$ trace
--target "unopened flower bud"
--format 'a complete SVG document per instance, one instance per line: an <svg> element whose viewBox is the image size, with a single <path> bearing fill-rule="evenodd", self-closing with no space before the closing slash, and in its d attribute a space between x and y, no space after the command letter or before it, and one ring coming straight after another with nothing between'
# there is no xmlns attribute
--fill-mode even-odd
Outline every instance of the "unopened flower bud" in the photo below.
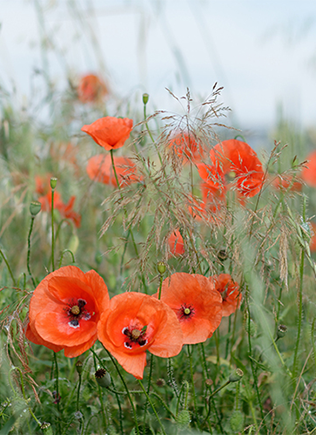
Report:
<svg viewBox="0 0 316 435"><path fill-rule="evenodd" d="M82 361L78 360L75 365L76 369L78 374L81 375L83 370L83 365Z"/></svg>
<svg viewBox="0 0 316 435"><path fill-rule="evenodd" d="M237 382L242 378L244 373L243 372L241 369L238 368L230 374L229 379L230 382Z"/></svg>
<svg viewBox="0 0 316 435"><path fill-rule="evenodd" d="M40 211L41 209L41 203L37 201L32 201L30 204L29 210L30 210L31 215L35 217Z"/></svg>
<svg viewBox="0 0 316 435"><path fill-rule="evenodd" d="M160 275L163 275L164 274L166 270L166 266L164 262L158 262L157 267L157 269Z"/></svg>
<svg viewBox="0 0 316 435"><path fill-rule="evenodd" d="M145 106L148 102L149 98L149 94L148 93L144 93L143 96L143 103Z"/></svg>
<svg viewBox="0 0 316 435"><path fill-rule="evenodd" d="M234 433L238 433L242 431L243 427L243 415L241 411L235 410L232 414L232 415L230 419L230 424L231 428Z"/></svg>
<svg viewBox="0 0 316 435"><path fill-rule="evenodd" d="M278 326L277 331L277 336L278 338L282 338L286 335L287 331L287 326L281 324L281 325Z"/></svg>
<svg viewBox="0 0 316 435"><path fill-rule="evenodd" d="M183 427L188 426L191 420L190 414L189 411L185 410L181 410L176 417L177 424Z"/></svg>
<svg viewBox="0 0 316 435"><path fill-rule="evenodd" d="M53 433L51 424L47 422L43 422L40 427L41 431L45 433L47 435L53 435Z"/></svg>
<svg viewBox="0 0 316 435"><path fill-rule="evenodd" d="M105 369L101 368L95 372L95 378L99 386L106 388L110 386L111 384L111 377L110 375Z"/></svg>
<svg viewBox="0 0 316 435"><path fill-rule="evenodd" d="M221 261L225 261L228 257L227 251L224 249L220 249L222 250L219 250L217 255L219 260Z"/></svg>
<svg viewBox="0 0 316 435"><path fill-rule="evenodd" d="M57 182L57 178L52 178L50 179L50 183L51 189L55 190L54 189L56 188Z"/></svg>
<svg viewBox="0 0 316 435"><path fill-rule="evenodd" d="M211 379L206 379L205 382L207 386L212 386L213 384L213 380Z"/></svg>

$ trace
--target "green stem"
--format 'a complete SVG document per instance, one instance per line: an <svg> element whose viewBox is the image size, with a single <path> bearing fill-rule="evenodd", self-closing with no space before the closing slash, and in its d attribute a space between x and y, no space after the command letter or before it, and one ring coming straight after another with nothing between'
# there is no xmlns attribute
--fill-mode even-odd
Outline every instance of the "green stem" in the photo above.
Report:
<svg viewBox="0 0 316 435"><path fill-rule="evenodd" d="M125 389L132 408L135 424L137 435L141 435L140 434L138 423L137 416L134 404L129 391L126 383L121 373L115 360L109 351L103 346L110 358L120 378Z"/></svg>
<svg viewBox="0 0 316 435"><path fill-rule="evenodd" d="M55 383L56 393L56 401L58 414L57 425L57 435L60 434L61 429L60 428L60 418L59 393L59 371L58 366L57 355L54 351L55 372L56 379Z"/></svg>
<svg viewBox="0 0 316 435"><path fill-rule="evenodd" d="M218 388L209 396L208 405L208 412L202 424L202 426L206 423L210 415L211 411L211 402L214 396L220 391L228 385L231 381L229 380L227 380L223 385Z"/></svg>
<svg viewBox="0 0 316 435"><path fill-rule="evenodd" d="M54 189L52 189L51 208L51 216L52 234L52 244L51 248L52 266L52 271L56 270L55 269L54 254L55 243L54 234Z"/></svg>
<svg viewBox="0 0 316 435"><path fill-rule="evenodd" d="M188 345L188 350L190 366L190 370L192 389L192 394L193 398L194 410L196 417L197 422L199 427L200 427L197 410L197 402L195 389L194 378L193 364L192 353L193 346L192 345Z"/></svg>
<svg viewBox="0 0 316 435"><path fill-rule="evenodd" d="M13 282L13 285L16 286L16 282L15 280L10 266L3 251L2 251L0 247L0 253L8 269L10 275Z"/></svg>
<svg viewBox="0 0 316 435"><path fill-rule="evenodd" d="M300 272L299 298L298 317L298 330L295 349L294 356L293 368L292 372L294 381L296 379L297 371L297 358L301 335L302 319L302 302L303 284L304 262L305 254L303 249L301 253Z"/></svg>
<svg viewBox="0 0 316 435"><path fill-rule="evenodd" d="M31 243L31 235L32 233L35 216L32 216L31 218L31 222L29 231L28 236L28 242L27 261L27 267L30 277L31 277L34 288L36 287L36 284L31 271L30 264Z"/></svg>
<svg viewBox="0 0 316 435"><path fill-rule="evenodd" d="M141 380L138 380L139 384L141 387L154 413L161 428L163 434L166 435L166 433L160 419L154 406L142 383Z"/></svg>
<svg viewBox="0 0 316 435"><path fill-rule="evenodd" d="M161 298L161 292L162 288L163 276L164 275L160 274L160 283L159 287L158 300L162 299Z"/></svg>
<svg viewBox="0 0 316 435"><path fill-rule="evenodd" d="M77 403L76 410L79 411L80 407L80 394L81 382L82 378L81 373L78 373L79 377L78 387L77 394Z"/></svg>
<svg viewBox="0 0 316 435"><path fill-rule="evenodd" d="M69 253L70 254L72 258L72 262L75 263L75 257L72 251L68 249L64 249L62 252L59 263L59 268L61 267L64 255L67 253Z"/></svg>

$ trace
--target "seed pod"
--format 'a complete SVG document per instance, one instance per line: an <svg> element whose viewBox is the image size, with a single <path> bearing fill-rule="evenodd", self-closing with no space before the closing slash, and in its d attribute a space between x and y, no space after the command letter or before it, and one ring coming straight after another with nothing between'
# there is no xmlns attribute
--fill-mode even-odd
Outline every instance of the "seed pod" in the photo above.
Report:
<svg viewBox="0 0 316 435"><path fill-rule="evenodd" d="M219 260L221 261L225 261L228 257L227 251L224 249L220 249L222 250L219 250L217 255Z"/></svg>
<svg viewBox="0 0 316 435"><path fill-rule="evenodd" d="M51 424L47 422L43 422L40 427L41 431L43 432L47 435L53 435L53 433L52 429Z"/></svg>
<svg viewBox="0 0 316 435"><path fill-rule="evenodd" d="M143 96L143 103L145 106L148 102L149 98L149 94L148 93L144 93Z"/></svg>
<svg viewBox="0 0 316 435"><path fill-rule="evenodd" d="M57 178L51 178L50 181L50 185L53 190L56 188L57 182Z"/></svg>
<svg viewBox="0 0 316 435"><path fill-rule="evenodd" d="M160 275L163 275L164 274L166 270L166 266L164 262L158 262L157 267L157 269Z"/></svg>
<svg viewBox="0 0 316 435"><path fill-rule="evenodd" d="M229 379L230 382L235 382L239 381L242 377L244 373L243 372L241 369L237 368L235 371L230 374Z"/></svg>
<svg viewBox="0 0 316 435"><path fill-rule="evenodd" d="M105 369L101 368L95 372L95 378L99 386L106 388L110 386L111 384L111 377L110 375Z"/></svg>
<svg viewBox="0 0 316 435"><path fill-rule="evenodd" d="M82 361L78 360L75 365L76 369L78 374L81 375L83 370L83 365Z"/></svg>
<svg viewBox="0 0 316 435"><path fill-rule="evenodd" d="M164 387L166 384L165 380L161 378L159 378L158 380L157 378L156 385L159 387Z"/></svg>
<svg viewBox="0 0 316 435"><path fill-rule="evenodd" d="M286 335L287 331L287 327L286 326L281 324L281 325L278 326L277 331L277 336L278 338L282 338Z"/></svg>
<svg viewBox="0 0 316 435"><path fill-rule="evenodd" d="M35 216L40 212L41 208L41 203L37 201L32 201L30 204L29 210L32 216Z"/></svg>

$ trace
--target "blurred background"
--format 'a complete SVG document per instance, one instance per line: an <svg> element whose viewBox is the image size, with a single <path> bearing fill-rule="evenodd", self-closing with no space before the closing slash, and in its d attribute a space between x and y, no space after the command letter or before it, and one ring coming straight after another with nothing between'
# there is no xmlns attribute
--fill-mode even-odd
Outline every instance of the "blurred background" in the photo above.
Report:
<svg viewBox="0 0 316 435"><path fill-rule="evenodd" d="M313 129L316 115L316 3L312 0L284 0L259 2L246 0L56 0L1 0L0 58L0 83L2 96L10 95L20 107L33 108L35 116L47 116L38 102L44 95L44 89L48 82L52 90L62 95L77 78L91 72L102 76L111 92L127 102L139 101L143 92L149 93L152 109L172 110L177 103L164 88L169 89L179 97L185 95L188 86L196 98L202 100L210 95L215 82L224 88L219 99L232 110L227 114L228 124L247 131L258 139L263 137L283 119L300 129Z"/></svg>

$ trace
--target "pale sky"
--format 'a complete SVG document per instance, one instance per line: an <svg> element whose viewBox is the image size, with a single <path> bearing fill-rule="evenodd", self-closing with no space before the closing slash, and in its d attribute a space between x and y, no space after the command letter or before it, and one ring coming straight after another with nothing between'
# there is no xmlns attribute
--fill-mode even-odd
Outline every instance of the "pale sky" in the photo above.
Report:
<svg viewBox="0 0 316 435"><path fill-rule="evenodd" d="M129 96L137 89L148 92L155 107L168 110L173 103L165 88L170 88L179 96L184 95L188 85L193 95L208 96L215 81L224 87L221 99L224 105L231 107L235 126L244 128L275 125L277 106L282 103L285 116L304 126L316 126L316 2L300 0L265 0L260 2L255 0L40 0L0 0L1 13L0 50L0 83L8 89L15 85L18 98L30 98L32 91L31 87L34 70L43 66L40 54L39 33L49 35L49 45L54 44L47 59L50 73L57 85L63 88L66 74L81 74L98 71L103 71L118 94ZM44 28L40 26L35 6L39 3L44 6ZM93 49L93 39L97 43Z"/></svg>

